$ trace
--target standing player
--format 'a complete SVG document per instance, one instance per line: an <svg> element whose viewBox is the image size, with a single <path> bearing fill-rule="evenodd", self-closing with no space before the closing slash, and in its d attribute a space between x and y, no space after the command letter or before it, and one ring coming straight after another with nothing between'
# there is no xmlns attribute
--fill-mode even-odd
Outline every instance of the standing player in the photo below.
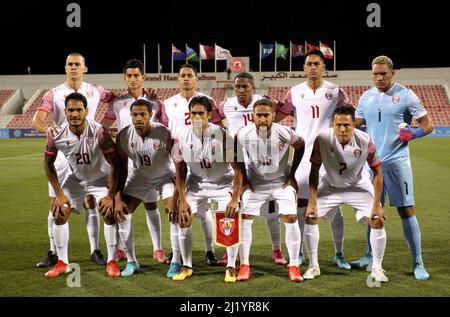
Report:
<svg viewBox="0 0 450 317"><path fill-rule="evenodd" d="M184 130L184 128L191 125L191 121L189 109L189 102L194 97L206 95L196 91L196 88L198 80L196 68L193 65L185 64L180 67L178 77L178 83L181 91L176 95L169 98L164 101L164 108L162 109L161 120L170 130L174 138L178 138L180 132ZM217 260L214 253L213 238L213 219L210 209L204 213L197 213L196 217L200 218L206 245L206 260L209 265L217 265ZM214 100L208 96L206 96L212 100L213 107L216 107ZM173 241L171 246L174 246L175 241Z"/></svg>
<svg viewBox="0 0 450 317"><path fill-rule="evenodd" d="M116 120L118 132L127 126L132 124L131 111L131 104L138 99L143 99L148 100L148 93L144 90L143 85L145 78L143 62L137 59L128 60L123 69L124 79L128 89L127 92L119 96L115 96L108 109L101 124L109 128ZM161 220L159 211L157 207L157 200L158 196L156 190L151 190L147 197L148 201L144 201L144 206L146 210L146 217L148 229L152 240L153 248L153 258L160 263L167 263L167 258L162 248L161 237ZM153 121L157 121L161 112L163 105L160 99L155 98L151 99L157 104L157 109L152 109L153 117ZM132 168L132 164L128 164L129 174L131 174Z"/></svg>
<svg viewBox="0 0 450 317"><path fill-rule="evenodd" d="M117 138L117 144L120 156L122 158L123 166L121 173L115 209L119 227L119 233L122 241L124 242L128 261L126 268L121 272L121 276L129 277L140 268L135 256L133 232L131 221L132 214L142 201L149 201L153 191L158 190L162 197L167 214L172 212L172 199L174 191L173 174L173 163L170 157L172 146L172 140L170 132L164 125L157 123L151 123L152 111L152 103L144 99L138 99L130 105L132 123L120 131ZM129 159L132 163L131 173L128 167ZM122 200L125 205L122 207Z"/></svg>
<svg viewBox="0 0 450 317"><path fill-rule="evenodd" d="M337 211L335 207L344 204L350 205L355 210L357 222L366 221L372 228L370 238L372 242L374 254L374 261L370 275L378 282L389 282L381 266L386 244L386 233L384 227L384 213L380 202L382 189L383 179L381 171L381 161L377 159L376 148L370 137L365 133L355 129L355 109L350 105L342 105L333 111L332 128L321 131L315 139L311 159L311 170L309 179L311 196L306 210L305 243L310 261L309 267L303 275L304 279L313 279L320 274L318 259L319 229L319 217L333 218ZM374 179L374 186L371 182L369 176L365 171L365 161L373 171ZM326 173L319 179L319 170L322 162Z"/></svg>
<svg viewBox="0 0 450 317"><path fill-rule="evenodd" d="M176 162L176 185L179 196L178 215L180 227L179 232L179 241L183 262L183 266L179 272L171 278L175 280L183 280L192 275L192 216L197 214L206 212L208 199L215 199L218 204L218 212L227 212L227 215L232 215L238 208L238 198L242 188L242 173L237 164L233 162L234 145L232 137L225 129L208 122L212 114L212 100L205 96L196 96L189 102L190 116L192 125L179 134L178 146L181 157ZM235 262L239 246L227 247L228 259L225 282L236 282ZM186 169L189 169L188 180L185 179Z"/></svg>
<svg viewBox="0 0 450 317"><path fill-rule="evenodd" d="M65 97L71 93L76 92L80 93L87 98L89 111L87 118L94 120L97 108L100 102L107 102L112 98L112 94L100 86L87 83L83 81L84 74L87 70L84 57L78 53L70 53L66 60L65 70L67 78L66 82L48 91L43 97L41 106L37 110L32 121L32 127L39 132L46 132L48 136L55 135L60 126L67 122L65 114ZM93 198L88 196L85 205L85 222L89 238L91 255L91 260L98 264L105 265L106 263L99 249L99 216ZM56 264L58 257L55 246L53 230L54 217L51 211L49 211L48 220L48 233L50 241L50 249L47 256L44 260L37 264L37 267L47 267ZM68 162L62 153L59 153L55 162L55 167L61 184L68 169ZM53 205L56 195L50 183L49 186L50 207ZM52 116L53 125L49 125L45 122L51 112Z"/></svg>
<svg viewBox="0 0 450 317"><path fill-rule="evenodd" d="M304 144L302 139L296 136L294 132L288 128L272 122L275 116L275 107L272 101L264 98L255 102L253 108L254 119L255 123L241 128L236 135L238 155L244 154L247 173L247 179L250 184L248 189L242 195L243 207L242 235L240 257L241 264L237 280L242 281L250 279L249 257L252 240L252 225L254 217L260 215L260 208L265 203L273 199L278 206L278 212L285 224L286 231L285 240L289 255L289 279L294 282L303 281L299 268L298 258L300 249L301 239L300 230L297 221L296 203L297 199L296 184L294 175L302 156ZM288 162L290 145L294 146L295 150L292 168L289 168Z"/></svg>
<svg viewBox="0 0 450 317"><path fill-rule="evenodd" d="M391 206L395 206L402 220L404 235L412 257L414 275L417 280L426 280L430 277L424 267L421 252L421 238L419 225L414 212L413 178L409 154L408 142L414 139L429 134L433 128L427 113L416 94L409 89L392 81L395 73L392 60L386 56L378 56L372 62L372 79L375 86L363 93L360 99L356 113L356 127L366 124L367 132L373 139L378 149L383 164L382 169L384 180L382 203L384 204L385 193L387 192ZM353 266L360 267L372 264L372 253L369 241L369 249L366 255L352 263ZM415 129L410 127L411 118L415 119L421 127ZM405 122L409 125L404 128L398 127Z"/></svg>
<svg viewBox="0 0 450 317"><path fill-rule="evenodd" d="M255 89L254 78L250 73L242 72L235 76L234 83L235 87L234 91L236 96L227 99L219 105L218 109L214 109L211 121L216 124L220 122L225 118L228 122L228 129L233 138L240 128L253 123L253 104L264 97L255 93ZM270 235L272 242L272 258L276 264L287 265L287 261L284 257L281 250L281 238L280 221L278 216L273 207L269 212L262 213L266 218L266 222L269 229ZM219 260L219 264L227 265L226 252L223 259Z"/></svg>
<svg viewBox="0 0 450 317"><path fill-rule="evenodd" d="M277 122L281 120L287 115L294 115L296 120L296 133L305 140L305 152L301 163L295 174L299 189L298 214L300 229L303 235L305 220L304 215L306 207L308 203L309 191L309 176L311 167L310 158L312 151L314 140L320 131L327 129L331 126L332 114L335 108L348 100L345 93L337 86L323 79L323 75L325 71L325 66L323 54L317 50L313 50L308 52L303 68L307 77L307 81L292 87L288 92L285 99L285 104L277 109ZM334 260L338 267L344 269L351 269L350 265L346 262L343 252L344 230L344 221L340 207L336 207L340 211L335 213L335 217L330 223L332 233L336 252ZM304 263L303 253L300 253L300 263Z"/></svg>
<svg viewBox="0 0 450 317"><path fill-rule="evenodd" d="M50 134L47 139L44 168L48 179L56 194L52 210L54 218L53 228L55 244L57 249L58 260L55 266L44 275L48 277L55 277L70 271L68 256L68 249L69 233L68 218L72 212L79 213L86 195L92 195L95 202L99 202L99 208L104 218L104 231L108 254L107 272L109 276L118 276L119 272L114 257L116 250L116 229L113 214L113 204L117 186L118 176L118 160L115 150L115 146L107 129L94 121L87 118L88 112L88 101L81 93L71 93L65 98L67 123L63 124L60 131L54 137ZM58 151L62 152L69 164L69 170L61 185L58 179L58 175L54 165Z"/></svg>

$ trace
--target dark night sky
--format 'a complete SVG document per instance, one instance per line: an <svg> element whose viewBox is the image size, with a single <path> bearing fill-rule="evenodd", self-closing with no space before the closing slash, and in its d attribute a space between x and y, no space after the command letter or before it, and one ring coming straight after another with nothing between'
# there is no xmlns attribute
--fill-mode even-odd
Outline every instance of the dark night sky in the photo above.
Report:
<svg viewBox="0 0 450 317"><path fill-rule="evenodd" d="M0 35L2 39L0 74L26 74L28 64L33 74L62 73L66 55L72 51L79 51L85 55L90 73L119 73L126 60L135 57L142 58L142 43L147 45L147 72L157 72L156 44L161 43L161 61L165 72L170 71L170 42L182 49L185 42L197 50L199 42L206 45L216 43L232 52L233 56L250 56L252 70L258 70L258 42L272 43L276 41L287 45L291 41L301 43L305 41L316 43L320 40L332 46L333 39L337 41L337 69L368 69L373 57L383 54L392 57L396 68L415 67L450 67L450 59L442 48L448 37L449 22L443 1L426 1L424 5L412 1L292 1L240 1L233 0L187 1L162 0L132 1L115 0L117 2L100 0L82 1L71 0L29 2L11 1L1 3ZM81 5L81 28L69 28L66 24L66 7L71 1ZM381 28L369 28L366 24L366 19L369 14L366 10L367 3L376 2L381 5ZM288 70L288 63L279 59L278 70ZM263 61L263 69L272 70L272 59ZM294 61L295 70L300 68L301 58ZM213 69L211 62L204 65L204 71Z"/></svg>

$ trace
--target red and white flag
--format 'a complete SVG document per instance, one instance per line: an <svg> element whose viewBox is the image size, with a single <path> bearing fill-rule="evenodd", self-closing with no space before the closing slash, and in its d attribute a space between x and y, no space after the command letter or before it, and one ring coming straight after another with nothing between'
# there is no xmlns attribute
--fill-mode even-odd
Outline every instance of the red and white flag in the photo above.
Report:
<svg viewBox="0 0 450 317"><path fill-rule="evenodd" d="M213 46L200 45L200 58L203 60L211 60L215 59L215 47Z"/></svg>
<svg viewBox="0 0 450 317"><path fill-rule="evenodd" d="M333 52L329 46L323 43L320 43L320 50L324 56L324 58L331 59L333 59L334 54L333 53Z"/></svg>
<svg viewBox="0 0 450 317"><path fill-rule="evenodd" d="M307 50L308 52L314 50L319 50L319 47L313 44L307 43Z"/></svg>
<svg viewBox="0 0 450 317"><path fill-rule="evenodd" d="M226 218L225 213L221 212L215 212L215 243L220 246L227 247L232 247L238 245L240 242L240 213L236 212L233 218Z"/></svg>

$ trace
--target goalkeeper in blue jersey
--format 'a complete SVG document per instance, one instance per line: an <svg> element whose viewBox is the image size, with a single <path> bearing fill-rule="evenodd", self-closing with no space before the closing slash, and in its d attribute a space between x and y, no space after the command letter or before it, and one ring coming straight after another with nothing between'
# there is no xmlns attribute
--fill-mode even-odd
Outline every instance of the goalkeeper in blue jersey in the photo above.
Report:
<svg viewBox="0 0 450 317"><path fill-rule="evenodd" d="M417 280L426 280L430 277L424 267L421 252L421 238L419 226L414 210L413 178L409 154L408 142L431 133L433 128L427 112L414 92L408 88L393 82L394 70L392 60L386 56L378 56L372 62L372 77L375 87L364 92L359 101L356 111L356 128L364 124L367 128L366 132L371 136L376 146L382 162L382 169L384 182L383 187L382 203L384 204L386 192L389 196L390 205L395 206L402 220L404 235L412 257L414 274ZM355 267L371 266L372 256L369 238L368 254L350 264ZM414 129L410 125L412 118L416 120L420 127ZM371 228L368 226L368 236Z"/></svg>

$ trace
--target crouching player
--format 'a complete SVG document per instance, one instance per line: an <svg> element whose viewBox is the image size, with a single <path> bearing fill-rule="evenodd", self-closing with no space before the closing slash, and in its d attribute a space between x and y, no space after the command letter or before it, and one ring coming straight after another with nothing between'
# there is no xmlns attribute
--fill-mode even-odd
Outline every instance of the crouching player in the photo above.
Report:
<svg viewBox="0 0 450 317"><path fill-rule="evenodd" d="M318 225L319 217L325 217L332 221L334 214L335 207L345 204L349 205L355 210L357 222L368 221L372 229L370 239L373 250L373 263L371 271L372 278L379 282L389 282L381 266L386 244L386 233L384 227L384 213L380 201L383 183L381 168L381 161L377 159L376 148L369 135L364 132L355 129L355 109L350 105L344 105L335 109L332 120L332 127L321 132L315 140L311 160L312 165L309 179L311 196L305 214L306 223L305 228L305 244L311 264L304 274L304 279L313 279L320 274L318 259L319 227ZM363 173L366 160L372 170L374 177L374 184L373 186L367 173ZM323 164L326 172L319 181L319 168Z"/></svg>
<svg viewBox="0 0 450 317"><path fill-rule="evenodd" d="M144 99L138 99L130 105L132 124L122 129L119 133L117 139L118 152L123 161L120 175L119 188L115 201L115 217L118 222L120 238L124 244L128 262L125 269L121 272L121 276L127 277L132 275L140 269L135 255L134 240L131 220L132 214L141 202L149 201L152 190L157 190L162 197L166 213L172 213L174 187L173 176L173 162L170 156L173 143L170 131L162 124L151 122L152 114L152 103ZM134 164L130 174L128 174L128 157ZM173 250L174 258L179 257L177 251Z"/></svg>
<svg viewBox="0 0 450 317"><path fill-rule="evenodd" d="M292 130L273 122L275 115L273 102L267 99L260 99L254 103L253 108L254 123L241 128L236 134L238 157L244 155L249 184L249 188L243 193L243 208L242 235L240 255L241 264L237 280L241 281L250 279L249 253L252 241L252 225L254 217L260 215L261 205L272 200L278 205L279 214L285 224L286 231L285 240L289 255L288 274L291 281L296 282L304 281L299 269L298 259L301 241L301 235L297 220L297 184L295 180L295 172L302 157L304 149L304 140L296 136ZM290 169L288 163L290 144L295 148L294 159Z"/></svg>
<svg viewBox="0 0 450 317"><path fill-rule="evenodd" d="M117 266L113 260L116 251L115 226L113 205L118 179L118 162L114 144L107 129L94 121L86 118L88 113L86 97L79 93L71 93L65 99L65 114L67 118L67 123L62 125L59 133L55 136L49 135L46 143L44 168L48 179L57 194L52 209L55 220L53 227L55 242L57 249L58 261L52 269L45 273L45 277L56 277L70 271L68 256L68 250L69 232L68 219L72 212L79 213L83 205L84 195L93 195L99 204L99 209L104 219L104 231L108 254L108 260L107 271L109 276L111 272L118 271ZM69 164L70 170L60 186L58 177L54 164L58 151L63 153Z"/></svg>

